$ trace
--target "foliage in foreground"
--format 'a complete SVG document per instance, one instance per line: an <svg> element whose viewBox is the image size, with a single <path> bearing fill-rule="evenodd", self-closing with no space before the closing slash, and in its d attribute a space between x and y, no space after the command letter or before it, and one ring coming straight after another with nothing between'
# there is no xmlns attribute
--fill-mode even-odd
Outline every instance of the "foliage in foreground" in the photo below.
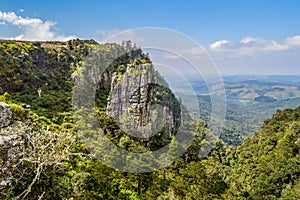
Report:
<svg viewBox="0 0 300 200"><path fill-rule="evenodd" d="M25 137L23 141L28 143L16 147L20 153L18 158L13 160L7 168L12 169L11 184L1 192L2 198L8 195L13 198L44 199L64 199L68 198L81 199L299 199L300 161L299 155L300 143L300 107L295 110L278 111L271 119L265 121L261 131L252 138L247 139L243 144L235 148L229 148L220 141L208 157L201 159L194 157L197 143L193 143L188 153L167 168L148 173L139 174L125 173L111 169L95 159L86 156L87 152L72 133L50 130L44 127L32 126L25 123L19 123L13 126L1 130L1 135L13 132L17 135ZM204 136L199 133L198 139L202 140Z"/></svg>
<svg viewBox="0 0 300 200"><path fill-rule="evenodd" d="M81 64L82 56L87 54L95 45L93 41L85 42L76 40L65 43L43 43L4 41L0 41L0 90L12 92L10 97L7 93L0 97L0 101L8 102L14 111L14 125L0 129L1 135L16 135L19 142L13 144L12 152L7 152L7 149L1 149L1 181L10 179L10 183L0 193L2 199L152 199L300 199L300 165L299 161L300 137L300 127L299 123L300 109L279 111L270 119L265 121L262 130L235 148L229 147L221 141L217 141L212 151L207 157L200 159L198 155L201 151L200 144L208 144L204 136L210 133L204 123L199 125L195 140L188 152L167 168L148 173L140 174L125 173L109 168L91 156L86 148L79 141L74 130L71 107L72 74L76 72ZM102 94L97 95L99 116L101 123L108 125L107 137L120 146L135 152L150 150L122 134L105 114L104 110L107 94ZM33 112L28 112L21 103L31 104ZM104 45L105 51L110 51L111 45ZM121 58L120 62L125 64L130 60ZM8 158L2 155L13 155ZM115 63L117 68L121 63Z"/></svg>

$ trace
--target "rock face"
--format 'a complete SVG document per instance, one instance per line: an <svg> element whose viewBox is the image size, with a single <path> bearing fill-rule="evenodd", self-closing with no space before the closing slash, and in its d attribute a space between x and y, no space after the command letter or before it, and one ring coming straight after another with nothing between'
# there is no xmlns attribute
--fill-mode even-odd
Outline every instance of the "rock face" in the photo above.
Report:
<svg viewBox="0 0 300 200"><path fill-rule="evenodd" d="M1 102L0 103L0 128L7 126L11 123L12 117L12 110L10 106L5 103Z"/></svg>
<svg viewBox="0 0 300 200"><path fill-rule="evenodd" d="M121 46L117 46L108 51L103 52L103 49L97 49L85 62L82 72L76 81L75 93L75 107L80 112L87 110L93 109L94 104L102 110L106 109L106 115L111 117L116 121L104 120L103 125L108 121L117 125L112 128L111 123L102 127L108 127L106 132L111 132L115 137L119 132L119 128L128 135L132 136L135 141L142 142L144 146L156 148L162 143L167 143L169 138L176 133L181 124L181 104L169 88L167 83L154 68L150 59L141 49L135 46L131 46L130 42L126 42ZM94 95L96 98L86 98Z"/></svg>
<svg viewBox="0 0 300 200"><path fill-rule="evenodd" d="M148 138L162 131L170 137L175 133L181 122L180 103L168 87L168 85L165 81L154 68L152 64L148 63L149 64L141 64L133 66L129 63L126 67L126 72L123 74L119 74L115 71L112 75L111 89L109 95L107 103L107 114L115 119L122 130L132 136L139 138Z"/></svg>
<svg viewBox="0 0 300 200"><path fill-rule="evenodd" d="M0 102L0 189L1 189L11 182L7 178L9 175L9 171L10 161L16 158L15 154L13 153L15 148L11 148L14 146L14 142L17 138L17 136L13 135L14 133L8 130L5 130L9 124L10 125L12 122L12 110L10 106L2 102Z"/></svg>

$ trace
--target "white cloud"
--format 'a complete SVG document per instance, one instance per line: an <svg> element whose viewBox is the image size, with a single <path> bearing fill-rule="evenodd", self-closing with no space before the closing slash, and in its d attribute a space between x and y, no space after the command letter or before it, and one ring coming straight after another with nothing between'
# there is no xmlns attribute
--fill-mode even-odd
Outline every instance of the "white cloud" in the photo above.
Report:
<svg viewBox="0 0 300 200"><path fill-rule="evenodd" d="M118 34L122 32L122 30L118 29L115 29L111 30L99 30L95 33L101 37L101 40L105 40L110 37L114 35Z"/></svg>
<svg viewBox="0 0 300 200"><path fill-rule="evenodd" d="M197 47L193 47L185 49L171 49L170 52L165 52L162 56L167 59L180 59L184 58L190 60L188 59L195 60L202 60L207 58L207 54L204 48L203 48L199 46L195 46ZM173 53L170 53L171 52Z"/></svg>
<svg viewBox="0 0 300 200"><path fill-rule="evenodd" d="M217 41L211 44L210 47L212 49L218 49L224 45L228 44L230 42L226 40L219 40L221 41Z"/></svg>
<svg viewBox="0 0 300 200"><path fill-rule="evenodd" d="M294 46L300 46L300 35L297 35L299 36L290 37L285 40L287 41L285 41L287 45Z"/></svg>
<svg viewBox="0 0 300 200"><path fill-rule="evenodd" d="M182 54L185 55L198 56L203 54L204 52L204 48L203 48L199 46L195 46L197 47L192 47L188 49L182 50Z"/></svg>
<svg viewBox="0 0 300 200"><path fill-rule="evenodd" d="M35 18L27 18L29 17L23 18L22 16L18 16L13 12L1 12L0 10L0 19L4 22L8 24L10 24L14 26L17 26L22 30L22 34L21 34L16 37L12 38L12 39L23 40L28 40L49 41L65 41L76 38L74 37L76 36L69 36L61 35L51 30L55 28L56 22L48 21L42 21L41 19Z"/></svg>
<svg viewBox="0 0 300 200"><path fill-rule="evenodd" d="M2 22L1 20L0 25L6 25L6 24L3 20Z"/></svg>
<svg viewBox="0 0 300 200"><path fill-rule="evenodd" d="M269 51L267 52L276 51L284 51L296 46L300 46L300 36L298 36L290 37L282 41L274 41L270 40L270 41L260 38L256 37L256 38L248 36L239 41L239 42L224 40L217 41L213 43L209 46L209 49L213 51L226 52L232 52L236 55L249 55L253 54L257 52L264 52Z"/></svg>
<svg viewBox="0 0 300 200"><path fill-rule="evenodd" d="M101 30L97 31L97 35L99 35L102 42L113 42L120 43L125 40L131 40L133 44L134 43L138 43L137 44L143 41L144 38L143 37L138 35L135 31L131 30L126 30L114 29L112 30Z"/></svg>

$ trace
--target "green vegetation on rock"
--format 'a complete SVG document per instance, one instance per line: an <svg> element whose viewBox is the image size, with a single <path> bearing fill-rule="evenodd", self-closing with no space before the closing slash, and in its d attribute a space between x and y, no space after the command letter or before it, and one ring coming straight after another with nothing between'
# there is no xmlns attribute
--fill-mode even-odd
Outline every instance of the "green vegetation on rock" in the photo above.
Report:
<svg viewBox="0 0 300 200"><path fill-rule="evenodd" d="M86 56L96 48L100 48L102 56L106 57L122 46L115 44L107 44L99 45L93 41L74 40L67 42L23 42L0 40L0 102L4 102L11 107L13 114L11 124L0 129L0 199L135 199L234 199L300 199L300 108L277 111L272 118L266 120L259 131L235 147L229 146L211 133L205 122L194 123L197 127L194 139L187 152L166 168L146 173L136 174L112 169L95 159L87 147L82 143L77 134L72 111L72 89L76 78L82 72ZM98 84L95 102L96 106L95 110L100 124L105 131L106 137L119 147L132 152L148 152L171 142L167 158L160 158L165 161L176 155L178 144L175 136L167 138L168 130L160 134L165 136L155 136L150 143L133 138L123 132L113 118L108 116L106 108L112 85L112 75L117 74L117 81L121 81L128 68L132 68L133 76L145 75L136 67L152 64L149 59L139 48L134 48L132 54L126 54L115 60L105 72L106 79ZM148 91L155 93L156 101L149 99L148 104L157 103L166 104L180 113L180 105L169 89L152 85ZM212 148L209 154L203 154L210 145ZM87 134L97 133L97 130L87 130ZM130 114L136 112L133 107L129 107ZM148 167L137 164L136 167ZM173 116L180 116L175 111Z"/></svg>

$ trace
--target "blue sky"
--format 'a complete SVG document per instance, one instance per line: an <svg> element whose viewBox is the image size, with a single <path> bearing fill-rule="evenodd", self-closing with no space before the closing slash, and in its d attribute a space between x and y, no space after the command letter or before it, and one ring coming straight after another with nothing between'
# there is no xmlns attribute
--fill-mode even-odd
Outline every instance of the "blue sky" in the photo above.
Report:
<svg viewBox="0 0 300 200"><path fill-rule="evenodd" d="M28 40L66 40L74 37L85 38L92 38L99 41L112 33L133 28L148 27L162 27L176 30L189 36L205 47L223 74L300 74L300 1L294 0L206 0L192 1L166 0L162 1L154 0L134 1L106 1L92 0L88 1L70 0L59 1L55 0L49 1L17 0L0 0L0 38L10 38Z"/></svg>

